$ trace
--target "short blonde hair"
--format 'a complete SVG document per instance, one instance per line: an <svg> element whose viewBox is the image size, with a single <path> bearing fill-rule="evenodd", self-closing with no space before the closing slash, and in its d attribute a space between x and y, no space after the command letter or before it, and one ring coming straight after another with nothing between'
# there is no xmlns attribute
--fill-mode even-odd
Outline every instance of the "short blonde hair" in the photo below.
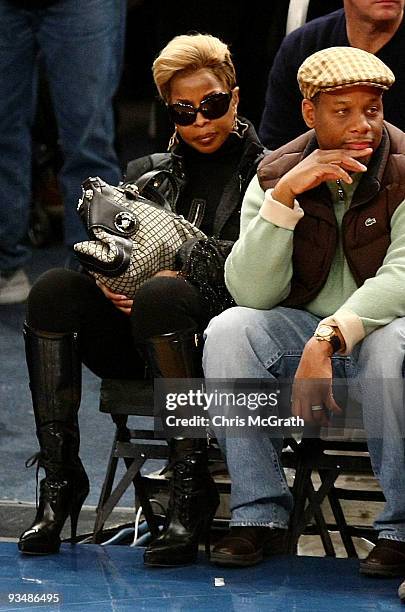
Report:
<svg viewBox="0 0 405 612"><path fill-rule="evenodd" d="M230 52L226 44L214 36L206 34L177 35L167 44L153 63L152 70L155 84L161 97L165 102L169 102L170 94L170 83L172 78L180 73L190 73L203 68L208 69L231 90L236 86L236 75Z"/></svg>

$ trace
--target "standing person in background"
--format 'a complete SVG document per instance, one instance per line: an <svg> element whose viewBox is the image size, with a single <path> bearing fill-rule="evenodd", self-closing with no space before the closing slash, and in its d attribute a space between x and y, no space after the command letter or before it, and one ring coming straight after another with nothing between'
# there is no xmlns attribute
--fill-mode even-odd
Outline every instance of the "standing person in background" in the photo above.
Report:
<svg viewBox="0 0 405 612"><path fill-rule="evenodd" d="M270 149L276 149L292 140L307 130L300 111L301 97L296 77L299 66L310 55L318 50L334 46L349 46L358 47L376 55L393 70L396 76L396 82L384 99L385 118L401 129L405 129L405 107L402 101L402 97L405 90L405 66L403 60L405 48L403 17L405 0L393 0L389 4L376 0L344 0L344 8L306 24L286 37L279 50L269 75L265 106L259 130L259 135L263 143Z"/></svg>
<svg viewBox="0 0 405 612"><path fill-rule="evenodd" d="M343 0L289 0L288 11L286 22L285 35L287 35L307 22L343 7Z"/></svg>
<svg viewBox="0 0 405 612"><path fill-rule="evenodd" d="M31 198L31 130L35 112L35 83L38 51L42 50L50 92L58 127L58 134L64 160L59 179L65 207L64 228L65 243L68 247L85 238L85 231L75 210L82 182L88 175L98 175L110 183L117 184L122 177L114 147L114 118L112 102L120 78L125 25L126 5L125 0L0 0L0 148L2 153L0 161L0 304L16 303L26 300L29 290L29 282L23 268L30 255L28 246L24 242L27 233Z"/></svg>

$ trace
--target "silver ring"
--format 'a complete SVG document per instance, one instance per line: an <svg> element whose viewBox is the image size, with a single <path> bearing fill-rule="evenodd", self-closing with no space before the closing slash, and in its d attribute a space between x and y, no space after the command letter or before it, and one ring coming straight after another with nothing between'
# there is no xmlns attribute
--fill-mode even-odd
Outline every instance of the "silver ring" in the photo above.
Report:
<svg viewBox="0 0 405 612"><path fill-rule="evenodd" d="M323 407L319 405L313 405L315 406L311 406L311 410L315 412L315 411L319 411L323 410Z"/></svg>

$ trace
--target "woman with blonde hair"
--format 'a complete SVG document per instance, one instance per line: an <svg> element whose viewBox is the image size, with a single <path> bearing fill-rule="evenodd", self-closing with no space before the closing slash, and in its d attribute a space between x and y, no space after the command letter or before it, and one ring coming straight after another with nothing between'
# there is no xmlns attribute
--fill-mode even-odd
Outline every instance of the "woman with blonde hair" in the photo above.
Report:
<svg viewBox="0 0 405 612"><path fill-rule="evenodd" d="M80 397L80 370L82 361L100 377L141 378L144 366L137 349L140 345L154 377L185 378L201 376L201 353L194 340L208 323L210 310L206 300L197 288L170 270L161 271L138 290L134 299L112 293L85 274L59 269L46 272L31 289L25 327L26 352L40 449L39 463L45 470L45 478L41 481L39 506L32 526L22 534L18 546L23 553L42 554L59 551L61 529L69 515L74 532L80 510L88 491L88 480L79 456L79 433L77 417ZM240 208L244 193L264 151L251 124L237 115L239 92L229 48L214 36L197 34L175 37L161 52L153 65L153 76L160 95L174 124L174 132L167 153L157 153L129 163L127 179L135 181L146 172L157 169L169 170L177 186L177 195L173 204L175 211L198 224L206 235L231 240L238 238ZM172 474L168 511L164 531L145 551L145 564L170 566L196 561L199 538L207 534L219 501L216 489L208 470L206 439L172 438L169 442L169 464ZM161 188L164 195L168 187L164 181ZM53 368L43 367L51 359Z"/></svg>

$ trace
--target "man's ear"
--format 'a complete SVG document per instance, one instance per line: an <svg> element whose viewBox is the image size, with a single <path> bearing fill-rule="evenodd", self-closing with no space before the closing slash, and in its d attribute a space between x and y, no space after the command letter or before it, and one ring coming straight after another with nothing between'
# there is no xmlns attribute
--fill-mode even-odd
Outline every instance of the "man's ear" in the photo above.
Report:
<svg viewBox="0 0 405 612"><path fill-rule="evenodd" d="M302 102L302 115L305 122L308 128L312 129L315 125L315 117L316 109L315 104L311 100L304 98Z"/></svg>

